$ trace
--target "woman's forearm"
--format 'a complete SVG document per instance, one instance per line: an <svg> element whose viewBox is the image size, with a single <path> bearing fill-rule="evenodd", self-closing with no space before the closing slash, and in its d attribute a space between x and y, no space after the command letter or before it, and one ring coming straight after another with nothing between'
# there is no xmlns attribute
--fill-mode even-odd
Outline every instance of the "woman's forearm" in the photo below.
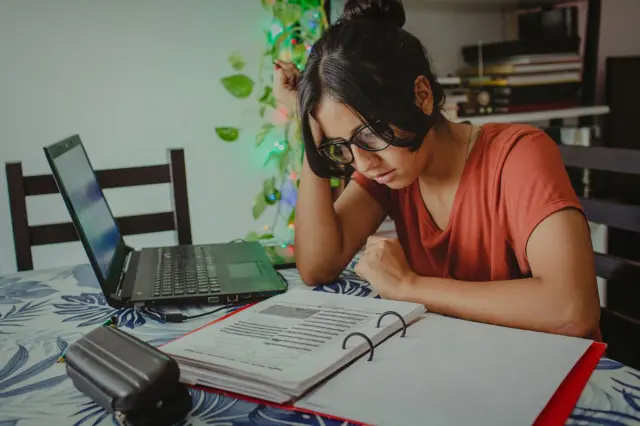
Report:
<svg viewBox="0 0 640 426"><path fill-rule="evenodd" d="M303 280L308 284L315 285L335 279L344 268L349 259L344 260L341 226L333 205L333 197L329 180L316 176L310 168L305 155L302 169L296 209L296 220L295 245L297 266Z"/></svg>
<svg viewBox="0 0 640 426"><path fill-rule="evenodd" d="M548 283L539 278L528 278L502 281L480 282L467 282L450 279L423 277L414 277L410 283L405 283L401 299L424 304L429 311L474 321L524 329L576 336L587 336L597 328L599 319L599 310L593 309L588 304L569 295L559 294L558 290L561 286L554 287L554 283Z"/></svg>

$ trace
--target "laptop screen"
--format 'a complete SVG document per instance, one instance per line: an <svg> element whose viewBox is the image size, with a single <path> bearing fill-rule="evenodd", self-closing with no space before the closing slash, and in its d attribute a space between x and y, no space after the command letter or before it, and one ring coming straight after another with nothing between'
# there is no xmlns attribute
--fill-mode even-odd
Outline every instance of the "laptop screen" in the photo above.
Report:
<svg viewBox="0 0 640 426"><path fill-rule="evenodd" d="M116 223L105 199L83 147L79 144L53 160L59 176L60 183L68 194L70 204L78 219L78 223L88 242L91 253L98 263L100 271L106 280L109 275L109 270L113 261L117 246L121 239Z"/></svg>

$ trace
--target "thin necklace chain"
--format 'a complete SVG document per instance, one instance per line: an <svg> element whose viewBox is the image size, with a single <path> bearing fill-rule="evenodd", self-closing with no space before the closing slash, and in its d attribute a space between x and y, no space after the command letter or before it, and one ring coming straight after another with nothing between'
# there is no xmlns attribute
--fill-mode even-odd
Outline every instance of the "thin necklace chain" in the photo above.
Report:
<svg viewBox="0 0 640 426"><path fill-rule="evenodd" d="M471 128L467 144L467 148L465 158L465 162L468 160L471 149L474 134L475 130L475 126L472 124L470 124Z"/></svg>

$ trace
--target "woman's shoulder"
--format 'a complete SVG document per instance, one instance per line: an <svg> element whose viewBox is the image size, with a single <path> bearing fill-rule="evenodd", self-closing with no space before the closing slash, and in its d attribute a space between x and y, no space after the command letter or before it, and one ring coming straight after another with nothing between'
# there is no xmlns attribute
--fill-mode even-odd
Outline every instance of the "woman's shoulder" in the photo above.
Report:
<svg viewBox="0 0 640 426"><path fill-rule="evenodd" d="M494 163L493 166L500 166L516 151L522 153L526 152L527 155L545 156L558 154L557 144L544 130L528 124L510 123L489 123L482 126L480 135L484 162L488 161Z"/></svg>

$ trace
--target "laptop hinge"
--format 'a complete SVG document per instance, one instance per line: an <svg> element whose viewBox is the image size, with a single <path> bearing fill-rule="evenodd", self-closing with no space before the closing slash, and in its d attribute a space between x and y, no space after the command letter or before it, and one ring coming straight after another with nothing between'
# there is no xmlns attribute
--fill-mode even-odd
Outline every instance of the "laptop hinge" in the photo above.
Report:
<svg viewBox="0 0 640 426"><path fill-rule="evenodd" d="M126 255L124 263L116 291L117 296L121 297L122 295L122 289L124 282L126 274L130 265L132 255L133 251L129 250Z"/></svg>

